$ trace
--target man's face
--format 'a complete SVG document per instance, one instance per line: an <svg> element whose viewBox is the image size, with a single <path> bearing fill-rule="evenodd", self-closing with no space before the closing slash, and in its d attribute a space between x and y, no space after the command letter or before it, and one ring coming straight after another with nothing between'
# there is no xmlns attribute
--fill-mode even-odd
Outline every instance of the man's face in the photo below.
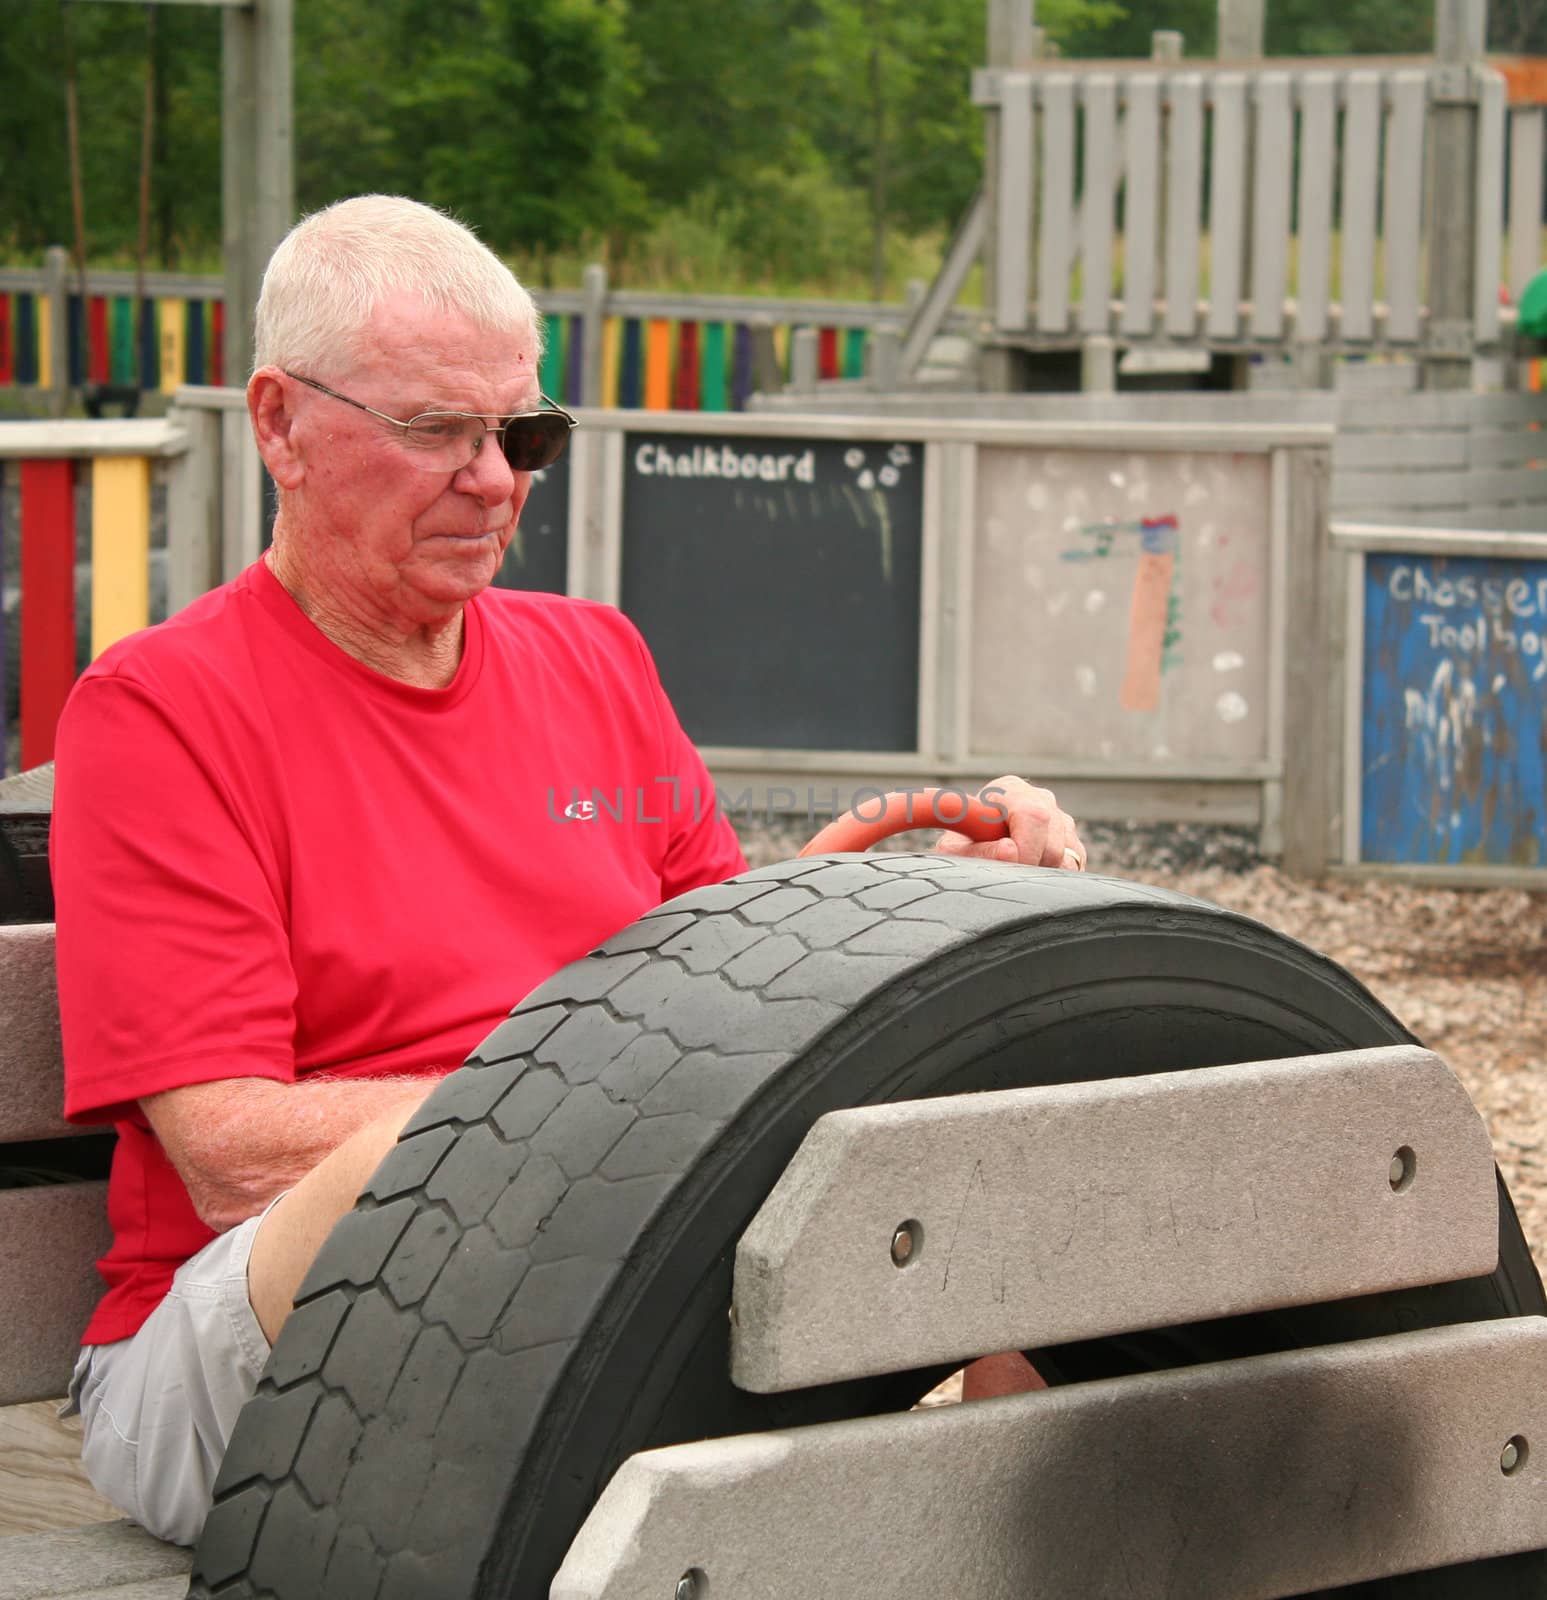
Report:
<svg viewBox="0 0 1547 1600"><path fill-rule="evenodd" d="M469 465L456 472L423 470L397 429L332 397L295 385L293 439L304 463L304 476L293 499L292 538L312 583L325 586L331 605L345 609L365 627L420 626L442 620L491 583L530 489L530 475L511 471L492 432ZM414 297L390 298L377 310L356 361L322 376L342 393L399 420L436 409L498 415L537 409L539 382L533 342L514 333L491 333L459 314L431 311Z"/></svg>

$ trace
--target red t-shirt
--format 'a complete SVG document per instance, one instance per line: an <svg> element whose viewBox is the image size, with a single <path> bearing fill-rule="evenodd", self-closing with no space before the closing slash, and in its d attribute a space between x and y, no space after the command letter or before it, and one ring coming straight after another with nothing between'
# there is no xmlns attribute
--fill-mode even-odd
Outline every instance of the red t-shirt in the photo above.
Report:
<svg viewBox="0 0 1547 1600"><path fill-rule="evenodd" d="M366 1076L455 1066L535 984L665 898L744 868L732 829L714 810L712 781L675 718L639 634L618 612L595 603L491 589L467 606L464 655L452 684L440 691L407 686L369 669L332 645L260 563L163 624L109 649L80 679L60 720L51 846L67 1116L118 1125L108 1202L115 1242L99 1266L109 1288L84 1335L89 1344L131 1335L163 1295L177 1266L212 1238L138 1107L138 1097L191 1083L235 1077Z"/></svg>

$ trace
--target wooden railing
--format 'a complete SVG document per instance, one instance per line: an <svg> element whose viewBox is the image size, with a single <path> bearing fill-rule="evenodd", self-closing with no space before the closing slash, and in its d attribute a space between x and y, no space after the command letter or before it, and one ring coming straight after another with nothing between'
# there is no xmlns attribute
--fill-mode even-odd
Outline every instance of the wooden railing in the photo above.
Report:
<svg viewBox="0 0 1547 1600"><path fill-rule="evenodd" d="M1543 109L1491 67L1445 68L1420 59L1410 63L1270 62L1251 72L1207 62L1038 66L1035 70L978 72L974 99L998 115L999 155L990 229L992 312L999 334L1025 345L1068 345L1107 336L1126 343L1176 341L1243 350L1308 343L1343 350L1417 346L1430 331L1424 290L1426 138L1433 107L1458 100L1477 104L1473 303L1469 347L1487 349L1501 336L1500 288L1517 295L1541 263Z"/></svg>

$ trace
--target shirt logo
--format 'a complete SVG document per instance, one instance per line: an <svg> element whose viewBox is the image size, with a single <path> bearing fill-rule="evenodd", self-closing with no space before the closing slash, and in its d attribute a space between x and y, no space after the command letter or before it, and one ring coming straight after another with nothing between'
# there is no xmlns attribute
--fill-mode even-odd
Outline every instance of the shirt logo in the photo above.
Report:
<svg viewBox="0 0 1547 1600"><path fill-rule="evenodd" d="M564 816L572 820L587 821L594 820L596 813L595 801L587 800L573 801L564 808Z"/></svg>

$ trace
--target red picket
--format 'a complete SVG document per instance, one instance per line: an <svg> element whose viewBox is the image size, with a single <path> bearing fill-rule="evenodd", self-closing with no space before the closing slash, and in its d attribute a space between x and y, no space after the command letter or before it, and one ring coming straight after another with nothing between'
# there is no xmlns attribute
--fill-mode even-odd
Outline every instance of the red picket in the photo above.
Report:
<svg viewBox="0 0 1547 1600"><path fill-rule="evenodd" d="M74 462L69 460L23 460L21 467L20 569L21 575L21 625L20 675L21 763L24 771L52 760L56 725L75 676L74 563L75 549Z"/></svg>
<svg viewBox="0 0 1547 1600"><path fill-rule="evenodd" d="M824 327L819 330L818 339L818 372L821 379L835 379L841 376L838 340L838 329L830 327Z"/></svg>
<svg viewBox="0 0 1547 1600"><path fill-rule="evenodd" d="M88 382L105 386L111 382L111 345L108 322L108 304L105 296L91 296L88 303Z"/></svg>
<svg viewBox="0 0 1547 1600"><path fill-rule="evenodd" d="M696 411L700 409L701 381L698 348L698 325L695 321L685 320L679 324L678 344L673 402L674 409Z"/></svg>

